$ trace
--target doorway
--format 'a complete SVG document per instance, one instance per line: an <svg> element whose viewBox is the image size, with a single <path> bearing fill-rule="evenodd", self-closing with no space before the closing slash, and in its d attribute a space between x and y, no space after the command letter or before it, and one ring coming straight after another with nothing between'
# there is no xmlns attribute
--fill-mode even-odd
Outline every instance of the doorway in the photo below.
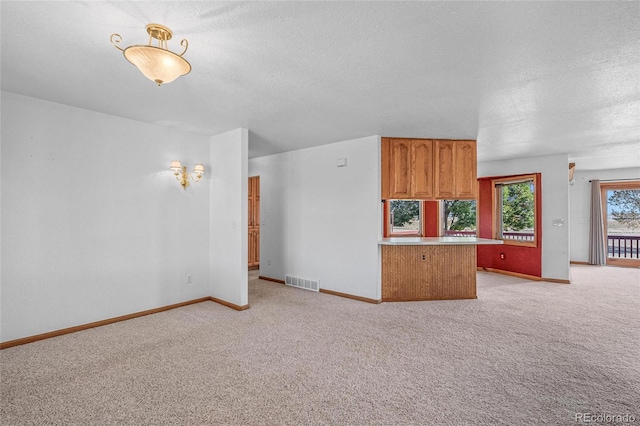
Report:
<svg viewBox="0 0 640 426"><path fill-rule="evenodd" d="M260 176L248 177L248 270L259 270L260 260Z"/></svg>
<svg viewBox="0 0 640 426"><path fill-rule="evenodd" d="M627 181L625 182L613 182L601 183L602 212L607 249L607 265L640 267L640 181Z"/></svg>

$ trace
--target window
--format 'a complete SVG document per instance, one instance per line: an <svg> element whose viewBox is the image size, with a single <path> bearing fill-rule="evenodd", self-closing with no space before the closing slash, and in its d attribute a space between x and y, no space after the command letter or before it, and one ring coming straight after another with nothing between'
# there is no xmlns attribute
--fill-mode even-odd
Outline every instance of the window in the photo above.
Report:
<svg viewBox="0 0 640 426"><path fill-rule="evenodd" d="M457 236L476 237L476 200L442 200L442 235L447 236Z"/></svg>
<svg viewBox="0 0 640 426"><path fill-rule="evenodd" d="M388 230L387 235L391 237L405 236L418 237L423 235L422 217L423 213L423 205L422 201L416 200L388 200L388 212L387 216L388 220L387 227Z"/></svg>
<svg viewBox="0 0 640 426"><path fill-rule="evenodd" d="M493 181L495 203L494 228L495 238L504 240L506 244L514 244L532 246L537 246L536 211L536 175L523 175L514 177L495 179Z"/></svg>

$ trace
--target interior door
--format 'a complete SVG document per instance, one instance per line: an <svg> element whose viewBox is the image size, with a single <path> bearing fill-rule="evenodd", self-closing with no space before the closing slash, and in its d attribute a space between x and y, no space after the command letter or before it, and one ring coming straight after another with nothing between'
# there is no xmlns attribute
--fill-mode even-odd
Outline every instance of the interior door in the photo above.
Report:
<svg viewBox="0 0 640 426"><path fill-rule="evenodd" d="M248 269L258 269L260 262L260 180L258 176L248 178Z"/></svg>

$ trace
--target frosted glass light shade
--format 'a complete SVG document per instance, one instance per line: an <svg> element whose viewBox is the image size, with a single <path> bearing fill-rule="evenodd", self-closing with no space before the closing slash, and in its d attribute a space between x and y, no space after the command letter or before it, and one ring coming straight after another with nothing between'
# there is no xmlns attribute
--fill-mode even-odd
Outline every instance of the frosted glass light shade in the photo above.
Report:
<svg viewBox="0 0 640 426"><path fill-rule="evenodd" d="M173 171L179 171L182 169L181 162L176 160L174 160L171 162L170 169Z"/></svg>
<svg viewBox="0 0 640 426"><path fill-rule="evenodd" d="M204 174L204 166L201 164L196 164L194 167L194 173L201 175Z"/></svg>
<svg viewBox="0 0 640 426"><path fill-rule="evenodd" d="M123 52L126 59L134 65L149 79L159 85L171 82L180 76L188 74L191 70L191 65L181 56L163 48L144 45L135 45L127 47Z"/></svg>

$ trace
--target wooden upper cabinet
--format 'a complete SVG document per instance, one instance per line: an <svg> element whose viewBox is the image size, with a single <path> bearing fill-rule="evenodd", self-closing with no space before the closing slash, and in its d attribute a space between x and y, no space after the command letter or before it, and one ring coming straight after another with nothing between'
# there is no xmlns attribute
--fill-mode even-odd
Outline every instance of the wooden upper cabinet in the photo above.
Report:
<svg viewBox="0 0 640 426"><path fill-rule="evenodd" d="M433 197L433 145L431 140L402 139L398 138L382 138L382 196L386 199L417 199Z"/></svg>
<svg viewBox="0 0 640 426"><path fill-rule="evenodd" d="M476 140L442 140L391 138L382 138L382 199L476 199L477 190Z"/></svg>
<svg viewBox="0 0 640 426"><path fill-rule="evenodd" d="M435 140L435 197L441 199L455 199L455 173L456 157L455 142L450 140Z"/></svg>
<svg viewBox="0 0 640 426"><path fill-rule="evenodd" d="M412 198L421 199L430 199L434 197L433 148L433 141L422 139L420 140L412 140L412 172L411 176Z"/></svg>
<svg viewBox="0 0 640 426"><path fill-rule="evenodd" d="M476 141L470 140L435 140L435 198L440 199L475 199L477 192L477 171L476 148Z"/></svg>
<svg viewBox="0 0 640 426"><path fill-rule="evenodd" d="M456 174L455 178L456 186L456 199L475 199L477 196L477 154L476 141L456 141Z"/></svg>
<svg viewBox="0 0 640 426"><path fill-rule="evenodd" d="M411 140L407 139L394 139L390 141L390 161L392 173L390 175L390 198L411 198L412 152Z"/></svg>

